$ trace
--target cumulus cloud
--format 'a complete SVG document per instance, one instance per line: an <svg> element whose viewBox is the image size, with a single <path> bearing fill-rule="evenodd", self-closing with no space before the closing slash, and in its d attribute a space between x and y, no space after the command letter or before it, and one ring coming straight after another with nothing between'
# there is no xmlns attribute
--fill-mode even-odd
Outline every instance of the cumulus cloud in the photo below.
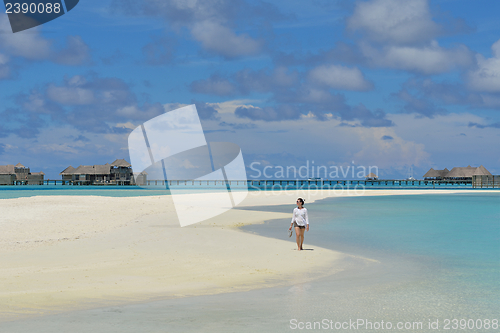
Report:
<svg viewBox="0 0 500 333"><path fill-rule="evenodd" d="M246 95L252 92L268 93L276 88L282 89L292 87L299 82L299 73L295 71L289 71L286 67L278 66L271 70L269 69L254 70L246 69L241 70L227 77L217 74L213 74L207 79L197 80L191 83L190 88L192 92L206 94L210 94L220 96Z"/></svg>
<svg viewBox="0 0 500 333"><path fill-rule="evenodd" d="M52 83L48 85L46 92L48 98L53 101L61 104L68 105L86 105L94 103L95 101L94 91L88 87L85 87L86 81L85 77L79 76L75 76L68 80L64 86L57 86Z"/></svg>
<svg viewBox="0 0 500 333"><path fill-rule="evenodd" d="M80 36L68 36L65 45L59 46L55 46L53 41L45 38L40 34L39 29L35 27L29 30L19 32L15 34L9 33L4 33L0 34L0 79L9 77L12 73L12 62L17 58L25 59L31 61L51 61L59 64L68 65L81 65L89 62L91 57L88 45L84 42ZM11 30L7 15L0 15L0 30L7 31Z"/></svg>
<svg viewBox="0 0 500 333"><path fill-rule="evenodd" d="M447 113L446 109L438 107L428 98L417 97L413 95L406 90L402 90L396 94L393 94L393 96L398 98L405 102L402 111L406 113L411 113L430 118L432 118L437 115L443 115Z"/></svg>
<svg viewBox="0 0 500 333"><path fill-rule="evenodd" d="M403 84L402 89L397 93L390 95L406 103L402 110L407 113L415 113L421 116L432 118L436 115L442 115L447 113L443 105L462 105L471 108L475 108L500 109L500 92L476 91L471 91L466 84L459 82L437 82L428 78L412 78Z"/></svg>
<svg viewBox="0 0 500 333"><path fill-rule="evenodd" d="M51 45L52 43L48 40L42 37L39 32L39 28L34 28L27 31L19 32L15 34L11 33L0 33L0 48L10 55L22 57L29 60L45 60L51 56L52 52ZM0 31L11 31L10 24L7 15L0 15Z"/></svg>
<svg viewBox="0 0 500 333"><path fill-rule="evenodd" d="M257 130L247 131L242 130L213 133L213 141L228 140L232 142L237 142L245 153L245 161L247 166L254 162L260 162L260 167L268 165L293 165L297 166L305 165L306 161L315 161L315 165L348 165L354 160L356 165L374 165L383 168L404 167L412 164L417 165L426 165L428 158L427 147L418 140L408 140L403 132L397 132L398 126L365 128L358 126L342 126L342 120L332 116L329 121L318 121L315 117L301 116L299 121L291 119L277 122L273 121L250 121L246 122L257 126ZM221 115L223 121L228 123L235 122L233 117L238 116L228 113ZM401 115L403 119L397 121L408 124L413 116L407 115ZM393 140L380 140L384 136L391 136ZM298 136L300 140L287 140ZM255 170L250 170L249 175L253 175ZM369 145L371 149L363 149ZM372 141L381 141L376 144ZM325 154L325 148L329 153Z"/></svg>
<svg viewBox="0 0 500 333"><path fill-rule="evenodd" d="M465 68L470 67L473 63L473 53L465 46L461 45L451 49L447 49L440 46L436 41L432 41L429 45L416 47L412 46L386 46L381 48L377 48L365 43L360 44L363 53L371 64L377 67L381 67L397 69L420 73L429 75L447 72L456 68Z"/></svg>
<svg viewBox="0 0 500 333"><path fill-rule="evenodd" d="M367 81L361 71L357 68L351 68L343 66L329 65L322 65L311 70L308 74L308 79L314 83L327 86L331 88L344 90L365 91L373 88L373 84L371 82Z"/></svg>
<svg viewBox="0 0 500 333"><path fill-rule="evenodd" d="M437 36L443 30L440 26L432 20L427 0L414 0L410 1L388 0L372 0L374 1L360 2L357 3L353 14L347 21L347 28L353 31L361 31L367 35L371 40L387 43L402 44L409 44L425 42Z"/></svg>
<svg viewBox="0 0 500 333"><path fill-rule="evenodd" d="M495 128L500 129L500 122L498 122L487 124L481 124L474 122L469 122L468 127L475 127L480 129L491 128Z"/></svg>
<svg viewBox="0 0 500 333"><path fill-rule="evenodd" d="M468 86L472 89L477 91L492 92L500 92L500 39L491 46L493 57L487 58L479 54L476 56L477 62L477 69L469 71L467 76L468 82Z"/></svg>
<svg viewBox="0 0 500 333"><path fill-rule="evenodd" d="M68 125L79 130L91 133L111 133L126 132L130 130L116 124L130 122L141 123L166 111L160 103L147 103L139 104L136 95L122 79L108 77L101 77L94 75L77 75L65 78L61 84L49 83L42 87L15 96L16 108L7 109L0 113L4 119L8 119L12 133L22 137L36 137L42 127L52 124Z"/></svg>
<svg viewBox="0 0 500 333"><path fill-rule="evenodd" d="M203 22L195 23L191 30L193 37L200 42L205 49L210 52L221 55L227 58L234 58L238 57L258 54L261 50L264 42L256 40L246 34L237 35L235 32L219 23L210 21L205 21Z"/></svg>
<svg viewBox="0 0 500 333"><path fill-rule="evenodd" d="M3 79L10 77L11 73L11 71L9 65L9 57L5 55L0 53L0 80Z"/></svg>
<svg viewBox="0 0 500 333"><path fill-rule="evenodd" d="M264 43L263 39L256 36L252 36L247 33L238 33L238 26L245 23L249 23L254 26L261 26L265 29L267 22L278 20L284 17L275 6L262 1L256 3L244 1L218 0L198 0L186 1L172 0L128 1L114 0L112 4L113 11L117 9L129 15L143 15L161 18L168 22L171 29L180 33L186 27L194 40L198 41L205 52L229 59L259 54L263 49Z"/></svg>
<svg viewBox="0 0 500 333"><path fill-rule="evenodd" d="M389 68L429 75L444 73L457 69L468 69L475 63L473 53L464 45L445 47L440 46L436 38L444 35L471 31L461 18L447 18L439 23L433 19L429 7L428 0L401 1L397 0L370 0L357 3L352 16L347 19L347 29L352 32L360 32L361 38L358 42L359 50L363 58L363 62L375 67ZM350 47L351 53L357 49ZM437 13L438 15L446 17L445 14Z"/></svg>
<svg viewBox="0 0 500 333"><path fill-rule="evenodd" d="M439 13L442 22L438 22L433 19L429 6L428 0L410 0L406 1L392 0L373 0L369 1L358 1L356 5L352 16L347 19L347 29L353 32L360 32L368 39L374 42L396 45L424 44L433 39L441 35L468 32L472 30L464 21L463 19L446 17L446 15Z"/></svg>
<svg viewBox="0 0 500 333"><path fill-rule="evenodd" d="M340 85L338 76L344 80L343 89L358 90L371 87L358 69L339 66L318 67L308 73L293 71L281 66L272 70L264 69L255 71L247 69L239 71L227 77L223 77L219 75L213 75L208 79L194 81L190 86L192 92L222 96L248 95L255 92L259 93L272 94L270 100L275 104L271 106L262 107L256 106L243 106L236 108L235 114L239 117L255 120L274 121L294 119L299 119L302 115L310 114L319 120L327 120L329 115L334 115L344 120L358 120L361 126L374 127L393 126L392 122L386 119L386 114L382 110L372 111L363 106L352 107L347 104L343 95L331 91L336 86ZM326 75L322 75L321 71L326 71Z"/></svg>
<svg viewBox="0 0 500 333"><path fill-rule="evenodd" d="M0 111L0 116L9 126L6 134L14 134L20 137L36 138L45 127L56 126L67 126L84 133L89 133L109 135L119 135L128 133L138 125L170 110L184 106L184 104L177 103L165 104L144 102L140 103L136 95L128 84L121 79L113 77L103 77L93 74L66 77L62 82L45 84L26 93L20 93L14 96L15 107ZM191 100L189 104L195 104L202 120L219 120L218 106L196 100Z"/></svg>
<svg viewBox="0 0 500 333"><path fill-rule="evenodd" d="M275 121L279 121L285 119L298 119L302 115L300 111L296 108L292 106L288 105L281 105L277 107L264 107L264 108L252 106L246 106L238 107L235 111L235 115L240 118L245 118L253 120Z"/></svg>
<svg viewBox="0 0 500 333"><path fill-rule="evenodd" d="M341 118L343 120L359 120L362 127L391 127L395 125L391 120L386 118L386 114L383 110L379 109L372 111L367 108L362 104L356 106L345 109L340 112Z"/></svg>
<svg viewBox="0 0 500 333"><path fill-rule="evenodd" d="M393 168L396 166L406 166L411 165L420 166L430 164L430 154L427 152L424 144L404 139L396 134L393 129L381 128L374 128L369 131L357 129L352 129L358 133L362 142L362 148L353 155L353 159L368 165L375 165L381 168ZM389 137L392 139L386 139L380 140L381 137Z"/></svg>
<svg viewBox="0 0 500 333"><path fill-rule="evenodd" d="M195 104L200 119L205 120L216 120L220 119L219 114L220 107L220 103L208 103L191 99L190 104ZM188 105L189 104L175 103L168 103L163 105L166 112L174 110Z"/></svg>

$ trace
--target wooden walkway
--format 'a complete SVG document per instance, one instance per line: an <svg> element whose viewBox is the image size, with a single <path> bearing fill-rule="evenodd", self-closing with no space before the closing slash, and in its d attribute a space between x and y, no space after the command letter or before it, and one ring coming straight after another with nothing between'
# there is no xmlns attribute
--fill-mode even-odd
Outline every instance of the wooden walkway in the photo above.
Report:
<svg viewBox="0 0 500 333"><path fill-rule="evenodd" d="M335 188L363 186L367 188L378 188L389 187L393 188L406 187L436 188L451 187L490 188L500 188L500 176L474 176L472 180L403 180L399 179L363 180L260 180L233 180L226 182L223 180L177 180L173 181L157 180L148 180L141 186L194 186L198 187L217 186L247 186L250 188L270 189L305 188ZM85 181L49 180L34 181L16 180L13 185L45 185L68 186L137 186L127 181L116 181L108 183Z"/></svg>
<svg viewBox="0 0 500 333"><path fill-rule="evenodd" d="M493 175L491 176L473 176L472 181L472 187L475 188L500 188L500 175Z"/></svg>

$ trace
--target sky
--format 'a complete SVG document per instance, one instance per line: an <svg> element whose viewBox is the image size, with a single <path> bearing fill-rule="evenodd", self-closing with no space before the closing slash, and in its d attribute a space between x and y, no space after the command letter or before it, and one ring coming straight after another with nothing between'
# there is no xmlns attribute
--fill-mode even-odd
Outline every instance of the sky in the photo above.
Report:
<svg viewBox="0 0 500 333"><path fill-rule="evenodd" d="M68 166L103 164L122 158L129 160L127 137L132 130L149 119L184 105L196 104L208 142L226 141L238 144L242 150L249 178L254 178L266 166L271 179L280 167L300 166L353 167L376 167L381 178L407 178L411 167L415 178L421 178L429 168L440 169L471 165L484 165L493 175L500 172L500 2L453 0L385 0L351 1L319 0L255 1L233 0L82 0L71 12L41 26L13 34L4 10L0 15L0 165L21 163L36 172L43 171L48 179L60 179L59 173Z"/></svg>

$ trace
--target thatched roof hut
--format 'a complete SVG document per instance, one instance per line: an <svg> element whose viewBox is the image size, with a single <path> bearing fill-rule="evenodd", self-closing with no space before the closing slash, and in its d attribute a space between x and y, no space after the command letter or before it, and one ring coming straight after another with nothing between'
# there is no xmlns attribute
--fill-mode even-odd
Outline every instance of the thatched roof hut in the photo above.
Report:
<svg viewBox="0 0 500 333"><path fill-rule="evenodd" d="M492 175L484 166L476 167L472 167L469 165L466 167L453 167L450 172L446 167L444 170L435 170L432 168L424 175L424 179L471 179L475 175Z"/></svg>
<svg viewBox="0 0 500 333"><path fill-rule="evenodd" d="M0 165L0 174L7 175L15 174L15 169L14 165Z"/></svg>
<svg viewBox="0 0 500 333"><path fill-rule="evenodd" d="M442 170L436 170L432 168L422 177L425 179L443 179L449 172L450 171L446 168Z"/></svg>
<svg viewBox="0 0 500 333"><path fill-rule="evenodd" d="M111 166L116 167L123 167L127 168L131 167L131 164L126 161L127 160L122 159L118 159L111 163Z"/></svg>
<svg viewBox="0 0 500 333"><path fill-rule="evenodd" d="M472 178L473 175L477 168L473 167L469 166L465 167L455 167L444 177L448 179L452 178L454 179L461 178Z"/></svg>
<svg viewBox="0 0 500 333"><path fill-rule="evenodd" d="M377 175L373 173L370 173L365 177L367 180L372 179L378 179L378 176Z"/></svg>
<svg viewBox="0 0 500 333"><path fill-rule="evenodd" d="M60 175L70 175L74 174L75 168L71 166L68 167L59 174Z"/></svg>
<svg viewBox="0 0 500 333"><path fill-rule="evenodd" d="M492 174L486 169L482 165L475 170L473 175L476 176L492 176Z"/></svg>
<svg viewBox="0 0 500 333"><path fill-rule="evenodd" d="M92 183L103 183L114 182L114 181L122 183L133 183L133 175L130 163L123 159L117 159L111 164L107 163L104 165L81 165L76 169L70 166L60 173L63 180L74 181L84 181Z"/></svg>
<svg viewBox="0 0 500 333"><path fill-rule="evenodd" d="M438 172L432 168L422 177L427 178L436 178L438 176Z"/></svg>
<svg viewBox="0 0 500 333"><path fill-rule="evenodd" d="M110 173L110 164L105 164L107 165L99 165L87 166L81 165L72 172L73 174L82 175L109 175Z"/></svg>
<svg viewBox="0 0 500 333"><path fill-rule="evenodd" d="M31 184L40 185L41 182L43 182L45 173L41 172L31 172L30 168L19 163L16 165L0 165L0 175L3 177L0 177L0 185L14 185L16 181L20 181L24 184Z"/></svg>

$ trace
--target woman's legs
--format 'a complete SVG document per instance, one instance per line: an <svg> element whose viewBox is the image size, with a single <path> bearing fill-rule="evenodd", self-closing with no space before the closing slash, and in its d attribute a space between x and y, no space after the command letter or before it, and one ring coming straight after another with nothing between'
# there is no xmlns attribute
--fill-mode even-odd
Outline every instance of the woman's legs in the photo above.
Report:
<svg viewBox="0 0 500 333"><path fill-rule="evenodd" d="M297 244L298 248L299 251L301 248L301 229L299 227L295 227L296 239Z"/></svg>
<svg viewBox="0 0 500 333"><path fill-rule="evenodd" d="M304 238L305 228L301 228L300 231L300 250L303 250L302 244L303 246Z"/></svg>
<svg viewBox="0 0 500 333"><path fill-rule="evenodd" d="M303 228L295 227L296 236L296 240L298 248L298 250L302 250L303 249L302 247L304 240L304 236L305 228Z"/></svg>

